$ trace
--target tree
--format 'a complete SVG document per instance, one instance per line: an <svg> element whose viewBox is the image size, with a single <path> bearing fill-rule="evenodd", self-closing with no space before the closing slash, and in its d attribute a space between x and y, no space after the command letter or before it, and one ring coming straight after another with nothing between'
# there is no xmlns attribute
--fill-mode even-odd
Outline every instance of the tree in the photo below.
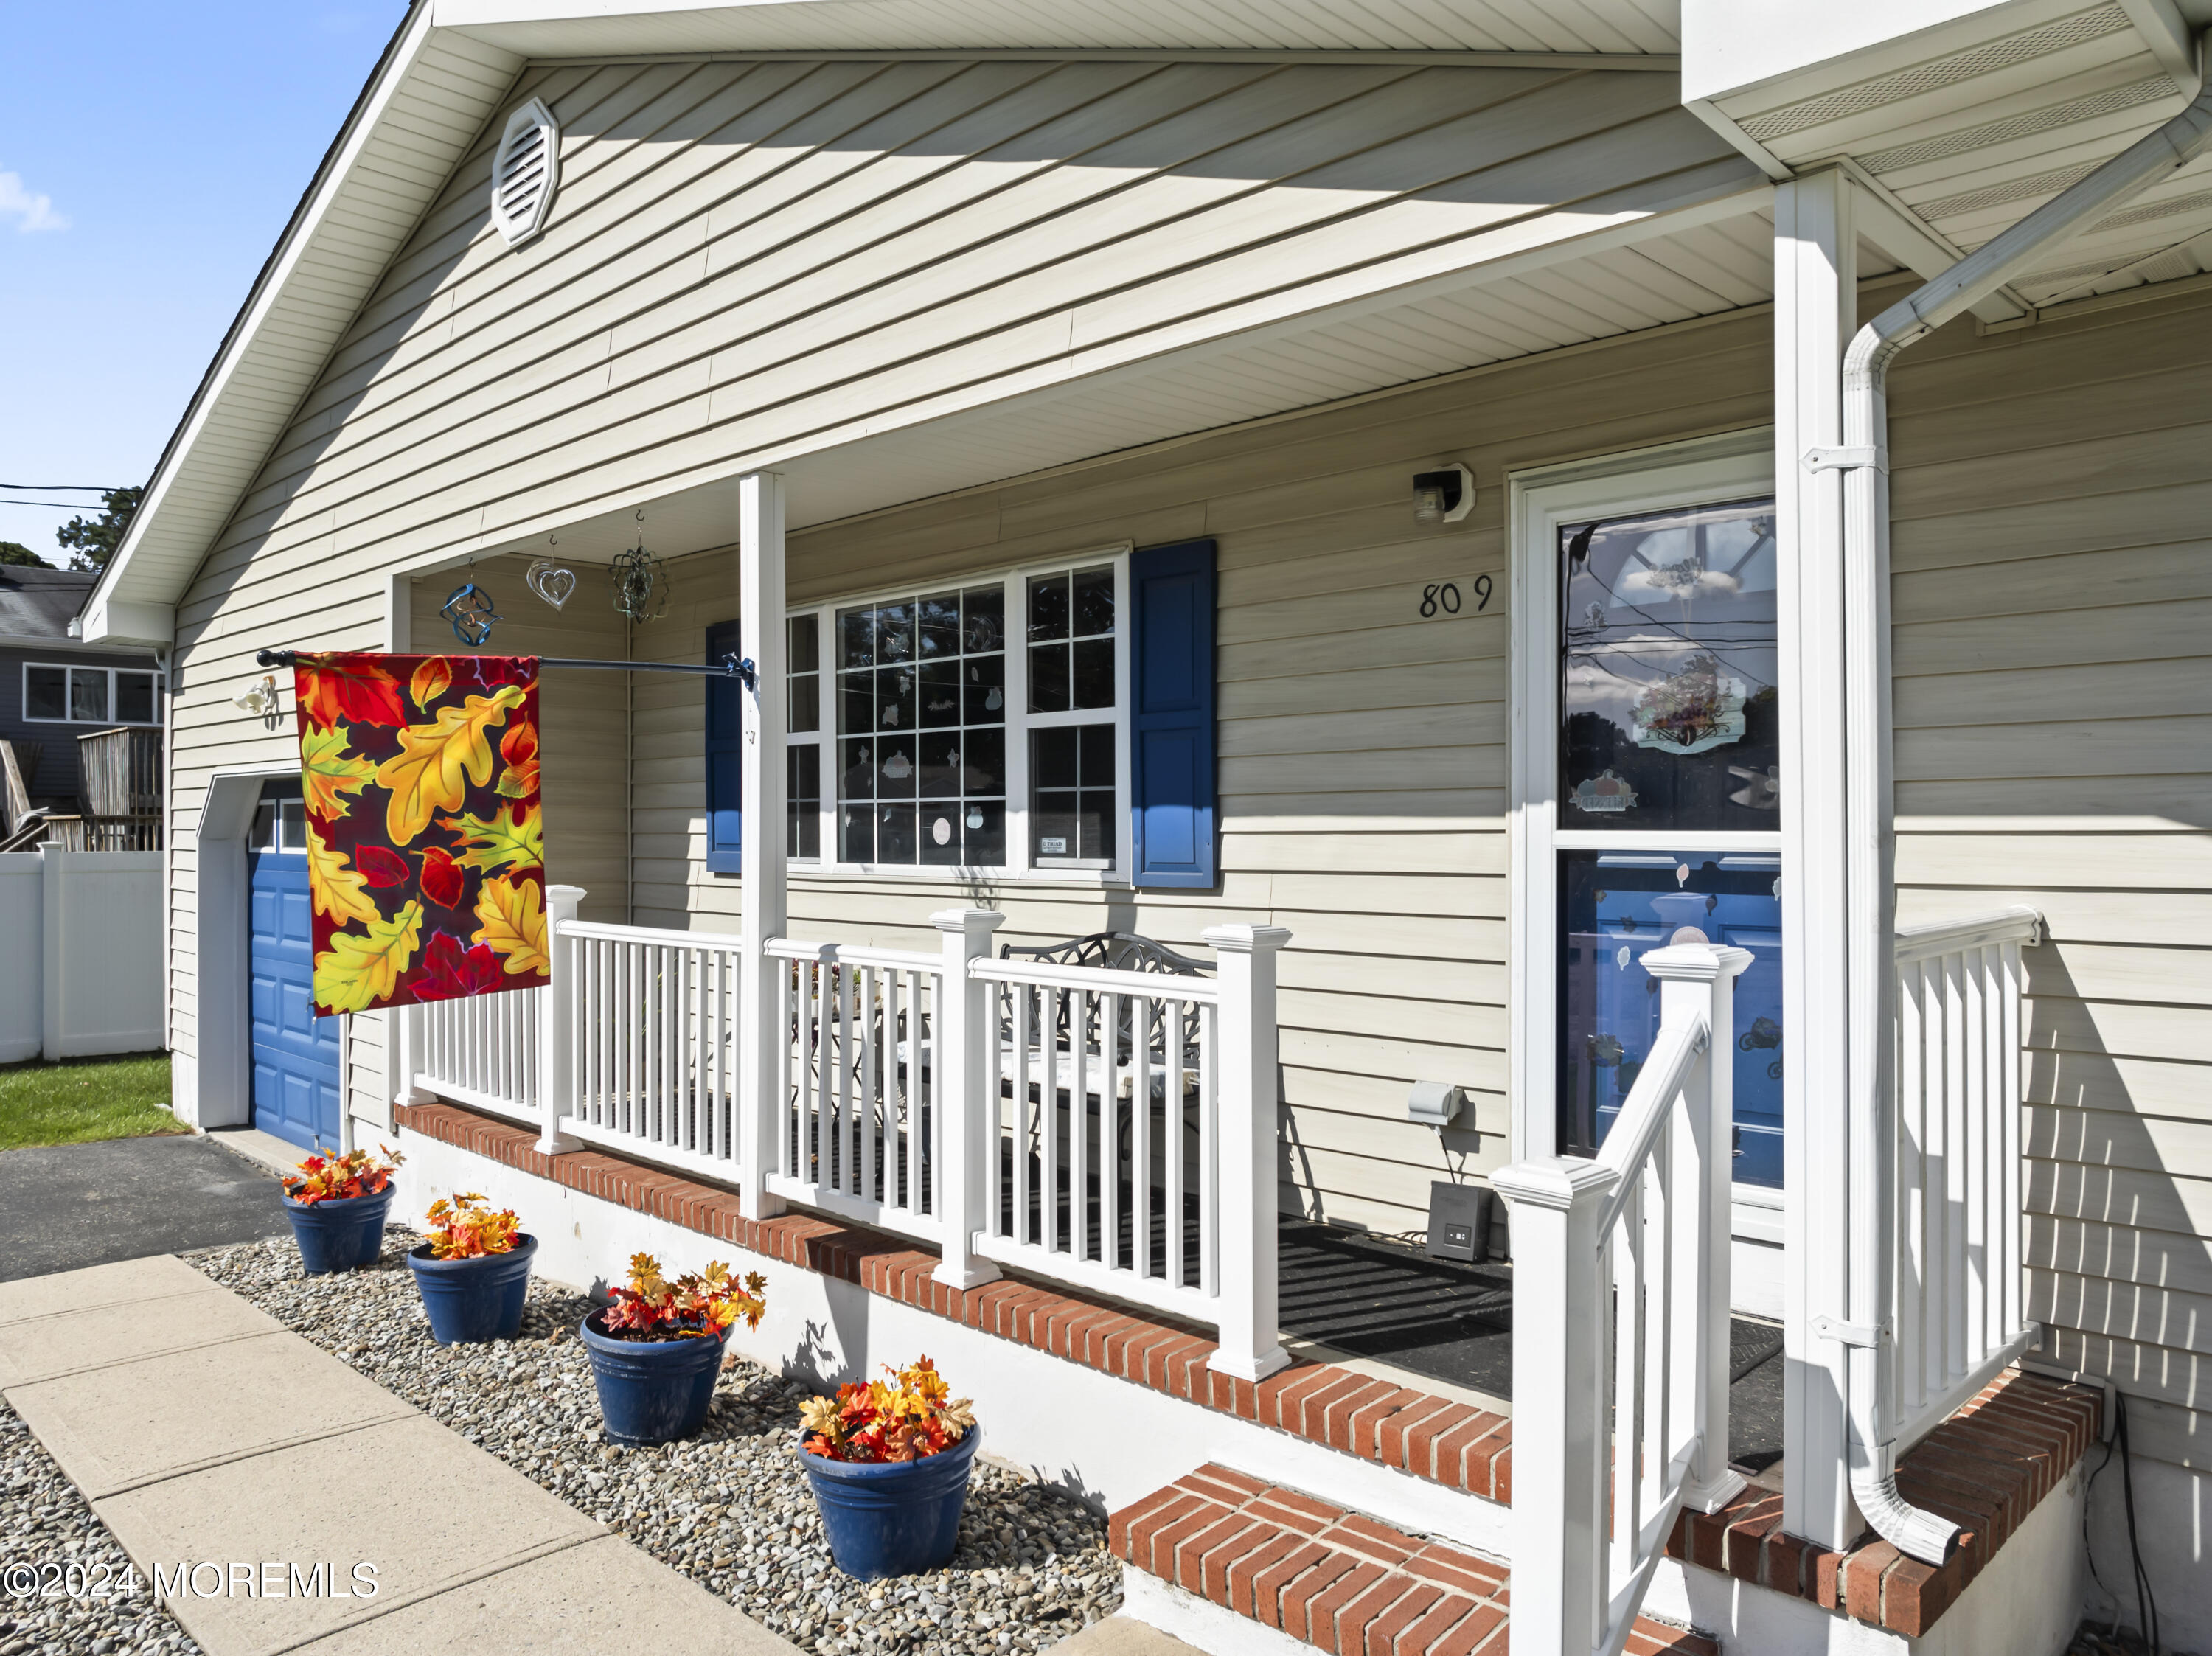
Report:
<svg viewBox="0 0 2212 1656"><path fill-rule="evenodd" d="M144 492L143 488L135 487L101 491L105 510L95 519L76 516L57 531L58 542L70 551L73 568L104 570L119 544Z"/></svg>
<svg viewBox="0 0 2212 1656"><path fill-rule="evenodd" d="M27 547L11 541L0 541L0 566L13 566L48 568L56 567L46 562Z"/></svg>

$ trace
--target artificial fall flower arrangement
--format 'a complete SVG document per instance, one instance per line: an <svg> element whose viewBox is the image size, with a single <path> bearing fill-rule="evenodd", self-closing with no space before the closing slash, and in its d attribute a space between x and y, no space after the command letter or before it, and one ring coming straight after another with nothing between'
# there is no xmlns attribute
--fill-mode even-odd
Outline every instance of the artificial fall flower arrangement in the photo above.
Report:
<svg viewBox="0 0 2212 1656"><path fill-rule="evenodd" d="M764 1312L765 1277L756 1271L739 1283L724 1262L711 1262L702 1274L686 1274L671 1282L663 1277L657 1259L641 1252L630 1259L629 1286L613 1288L603 1319L605 1332L613 1338L645 1342L719 1337L742 1316L750 1328L757 1328Z"/></svg>
<svg viewBox="0 0 2212 1656"><path fill-rule="evenodd" d="M381 1193L387 1188L392 1173L404 1162L404 1156L380 1145L375 1156L359 1149L336 1157L312 1155L299 1164L295 1173L283 1177L285 1193L294 1201L304 1205Z"/></svg>
<svg viewBox="0 0 2212 1656"><path fill-rule="evenodd" d="M507 1253L516 1247L520 1239L519 1218L512 1210L489 1210L488 1198L478 1193L457 1193L451 1200L441 1198L429 1207L427 1216L431 1257L435 1259L471 1259Z"/></svg>
<svg viewBox="0 0 2212 1656"><path fill-rule="evenodd" d="M908 1368L895 1371L884 1365L891 1381L848 1382L840 1386L836 1398L817 1397L801 1406L801 1422L808 1435L803 1446L809 1453L846 1462L908 1462L938 1453L958 1441L975 1423L971 1399L950 1398L948 1385L926 1355Z"/></svg>

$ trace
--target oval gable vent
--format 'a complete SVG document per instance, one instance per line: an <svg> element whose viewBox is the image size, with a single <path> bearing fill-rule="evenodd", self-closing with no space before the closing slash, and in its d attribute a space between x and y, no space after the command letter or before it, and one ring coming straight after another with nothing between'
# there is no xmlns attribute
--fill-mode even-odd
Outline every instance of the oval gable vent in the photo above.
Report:
<svg viewBox="0 0 2212 1656"><path fill-rule="evenodd" d="M493 163L490 206L493 221L509 246L519 246L537 234L545 221L558 181L558 129L549 109L535 97L509 117Z"/></svg>

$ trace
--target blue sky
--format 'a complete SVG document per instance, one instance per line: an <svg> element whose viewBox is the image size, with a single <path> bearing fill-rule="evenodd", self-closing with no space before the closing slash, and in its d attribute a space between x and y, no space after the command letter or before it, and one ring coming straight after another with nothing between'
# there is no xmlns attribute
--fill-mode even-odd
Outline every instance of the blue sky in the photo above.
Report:
<svg viewBox="0 0 2212 1656"><path fill-rule="evenodd" d="M398 0L207 0L188 6L115 0L0 1L0 482L117 485L143 482L275 240L405 9ZM0 539L21 542L58 566L66 561L52 536L68 512L0 504Z"/></svg>

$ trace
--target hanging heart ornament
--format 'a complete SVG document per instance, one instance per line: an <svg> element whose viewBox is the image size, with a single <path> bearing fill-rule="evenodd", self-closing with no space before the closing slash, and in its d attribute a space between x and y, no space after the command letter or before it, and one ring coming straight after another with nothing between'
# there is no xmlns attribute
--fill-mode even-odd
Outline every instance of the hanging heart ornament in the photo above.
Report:
<svg viewBox="0 0 2212 1656"><path fill-rule="evenodd" d="M526 572L526 583L533 594L557 610L561 610L577 587L577 577L574 570L552 561L540 558L533 561Z"/></svg>

